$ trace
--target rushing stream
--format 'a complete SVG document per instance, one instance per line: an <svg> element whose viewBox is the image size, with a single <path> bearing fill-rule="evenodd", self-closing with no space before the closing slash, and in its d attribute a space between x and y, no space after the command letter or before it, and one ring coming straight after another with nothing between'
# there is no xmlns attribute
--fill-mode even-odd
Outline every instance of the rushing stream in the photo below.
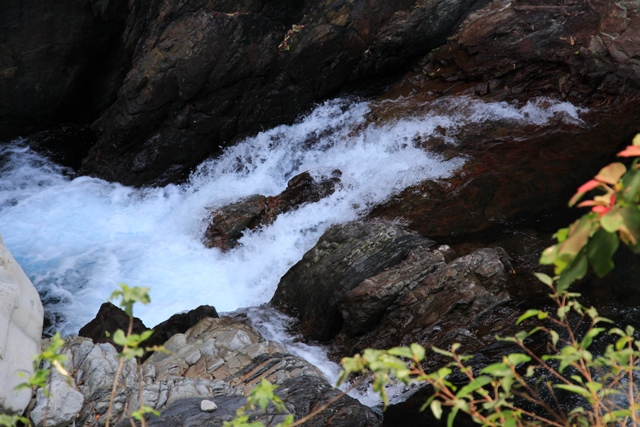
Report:
<svg viewBox="0 0 640 427"><path fill-rule="evenodd" d="M543 123L557 113L576 121L580 112L569 103L531 102L519 108L506 103L487 104L467 99L446 102L434 112L381 125L367 124L368 103L341 99L327 102L293 125L273 128L226 150L221 157L202 163L186 184L159 188L135 189L89 177L70 178L70 173L30 149L28 140L17 140L0 148L0 228L4 241L40 292L53 328L70 335L95 316L99 305L109 298L117 283L151 287L152 304L135 308L135 314L151 327L176 313L204 304L214 305L221 313L268 303L282 275L310 249L329 225L354 220L391 195L424 179L448 176L464 163L462 158L445 161L413 145L415 138L427 139L436 132L455 144L455 132L469 122L507 120L515 126L525 123ZM330 175L336 168L342 172L342 187L331 196L281 216L271 225L243 236L241 246L227 253L205 248L201 242L208 211L252 194L275 195L285 189L289 179L305 170L318 177ZM285 328L276 328L272 340Z"/></svg>

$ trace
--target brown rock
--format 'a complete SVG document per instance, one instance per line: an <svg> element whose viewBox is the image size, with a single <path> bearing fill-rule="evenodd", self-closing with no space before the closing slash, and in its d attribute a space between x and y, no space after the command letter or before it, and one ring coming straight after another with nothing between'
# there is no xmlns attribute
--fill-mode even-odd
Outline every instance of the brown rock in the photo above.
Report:
<svg viewBox="0 0 640 427"><path fill-rule="evenodd" d="M372 211L371 217L390 219L404 218L412 229L432 238L460 239L467 235L484 231L518 217L534 218L542 213L563 207L576 188L607 162L609 158L639 130L640 108L640 68L633 57L640 35L640 16L635 9L620 6L619 2L598 0L589 2L565 1L551 5L543 0L496 0L467 18L456 35L441 48L425 57L417 70L390 91L383 99L408 98L389 109L384 102L372 112L381 120L413 114L433 100L463 95L488 101L506 101L521 104L537 97L550 97L590 109L581 115L584 123L563 123L557 117L545 125L515 126L507 121L473 126L459 134L459 146L446 148L448 155L458 154L466 157L466 164L457 176L442 181L427 181L407 189ZM425 148L442 151L442 145L435 140L421 141Z"/></svg>
<svg viewBox="0 0 640 427"><path fill-rule="evenodd" d="M268 197L260 195L254 195L214 211L202 242L207 247L215 247L225 250L235 247L239 239L247 229L252 229L271 224L279 214L297 209L301 204L316 202L333 193L339 182L340 171L334 171L333 176L317 182L307 171L296 176L289 181L286 189L280 195Z"/></svg>

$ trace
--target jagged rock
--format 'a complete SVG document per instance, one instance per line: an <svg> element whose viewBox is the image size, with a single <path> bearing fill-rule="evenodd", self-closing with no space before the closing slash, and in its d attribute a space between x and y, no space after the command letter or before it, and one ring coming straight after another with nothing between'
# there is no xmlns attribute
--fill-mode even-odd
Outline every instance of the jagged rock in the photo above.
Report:
<svg viewBox="0 0 640 427"><path fill-rule="evenodd" d="M432 249L432 241L405 231L401 226L382 222L364 224L355 222L330 228L300 262L292 267L282 279L271 304L300 320L301 332L305 339L330 341L336 356L350 355L368 348L388 348L415 342L425 345L447 346L462 341L467 349L481 349L493 342L493 335L513 321L510 310L503 316L494 314L497 308L510 298L505 285L512 267L504 249L481 248L446 263L444 251L448 248Z"/></svg>
<svg viewBox="0 0 640 427"><path fill-rule="evenodd" d="M298 419L321 407L340 394L340 390L332 387L325 381L319 378L300 377L286 381L276 390L276 394L283 400L290 411ZM382 417L369 408L361 404L356 400L348 396L344 396L302 425L309 427L322 427L326 426L337 427L372 427L382 425Z"/></svg>
<svg viewBox="0 0 640 427"><path fill-rule="evenodd" d="M638 132L637 124L640 119L640 71L633 47L640 43L640 15L637 8L623 2L603 0L581 1L566 0L552 3L545 0L494 0L484 8L471 14L444 46L426 56L415 70L383 96L382 100L394 99L399 102L383 102L371 111L381 121L415 114L435 100L441 101L466 96L487 101L505 101L520 105L540 97L547 97L572 103L590 110L581 114L584 123L564 123L557 117L545 125L514 126L508 122L475 125L457 135L458 145L445 149L465 157L465 165L457 175L443 181L428 181L409 187L372 211L371 218L404 219L410 228L432 238L463 239L470 234L481 232L515 218L534 218L551 210L562 209L577 187L585 181ZM442 145L433 139L422 142L426 148Z"/></svg>
<svg viewBox="0 0 640 427"><path fill-rule="evenodd" d="M495 308L510 298L504 288L511 266L506 253L500 248L483 248L458 258L447 264L439 251L418 248L401 264L363 282L344 296L340 307L346 323L334 342L346 352L356 352L368 348L385 348L417 342L427 347L434 345L445 348L456 342L462 342L466 351L479 351L494 342L492 333L476 334L472 333ZM493 334L501 332L503 322L498 322Z"/></svg>
<svg viewBox="0 0 640 427"><path fill-rule="evenodd" d="M31 394L29 390L17 391L13 388L25 380L18 376L19 371L29 375L33 374L33 358L39 353L44 314L43 308L38 294L31 282L4 244L0 235L0 413L22 413L30 402Z"/></svg>
<svg viewBox="0 0 640 427"><path fill-rule="evenodd" d="M329 228L311 250L283 276L270 303L285 313L300 319L303 333L308 339L324 341L331 339L342 328L343 320L338 309L345 295L364 280L398 264L404 260L412 249L432 246L435 242L406 231L399 225L380 221L367 223L353 222L343 225L336 225Z"/></svg>
<svg viewBox="0 0 640 427"><path fill-rule="evenodd" d="M202 320L184 333L175 334L163 345L170 353L156 352L141 365L133 358L125 363L114 402L112 421L113 426L128 426L127 414L139 408L141 396L144 404L164 413L159 419L149 418L150 423L166 422L172 425L181 425L179 420L197 419L212 425L219 425L235 416L235 409L244 404L244 396L264 378L286 390L292 384L297 384L295 394L300 396L302 384L309 384L309 393L317 400L304 403L311 409L316 402L325 402L337 393L328 383L320 371L309 363L288 353L281 344L266 340L252 328L229 318L208 318ZM77 389L69 406L53 421L48 421L47 426L65 427L72 424L95 427L104 425L112 386L119 359L113 345L106 343L94 344L90 339L81 337L68 337L60 353L69 356L64 366L73 376L73 382L65 388L56 381L56 388L61 390L59 399L65 399L66 393ZM333 406L339 413L365 419L374 419L369 410L352 399L342 399ZM200 411L200 403L203 399L212 401L219 407L213 414ZM44 403L40 391L33 420L40 423ZM300 401L291 396L291 410L302 416L306 415ZM76 406L77 400L85 402L80 409Z"/></svg>
<svg viewBox="0 0 640 427"><path fill-rule="evenodd" d="M487 1L483 0L405 0L397 2L382 0L362 0L285 3L266 0L194 0L187 3L168 3L158 0L132 0L123 43L132 54L130 70L118 91L118 98L94 124L101 137L83 162L83 172L130 185L163 184L183 178L190 169L239 137L294 120L303 111L314 103L344 88L364 81L377 82L381 77L398 73L428 51L444 42L465 15Z"/></svg>
<svg viewBox="0 0 640 427"><path fill-rule="evenodd" d="M117 345L113 342L112 337L116 330L120 329L127 332L129 324L129 316L120 308L109 302L105 302L101 306L95 318L81 328L78 333L79 336L92 339L94 343L110 343L120 351L122 347ZM138 318L134 317L132 332L137 334L141 333L147 329L143 322Z"/></svg>
<svg viewBox="0 0 640 427"><path fill-rule="evenodd" d="M289 181L286 189L280 195L268 197L260 195L251 196L212 212L212 216L203 240L206 247L215 247L225 250L235 247L239 239L245 230L271 224L279 214L288 212L297 209L301 204L316 202L334 192L336 185L339 185L341 172L336 169L330 178L324 178L318 182L307 171L296 176Z"/></svg>
<svg viewBox="0 0 640 427"><path fill-rule="evenodd" d="M36 427L64 427L70 425L74 421L81 410L84 402L84 395L78 390L74 380L63 377L53 368L51 376L49 380L49 396L45 397L43 389L38 389L36 395L36 404L30 414L32 420ZM46 424L43 422L46 414Z"/></svg>
<svg viewBox="0 0 640 427"><path fill-rule="evenodd" d="M185 332L206 317L215 318L219 317L215 307L207 305L202 305L185 313L179 313L172 316L165 321L157 325L153 329L153 335L146 341L146 345L150 347L157 345L161 345L168 340L174 335Z"/></svg>

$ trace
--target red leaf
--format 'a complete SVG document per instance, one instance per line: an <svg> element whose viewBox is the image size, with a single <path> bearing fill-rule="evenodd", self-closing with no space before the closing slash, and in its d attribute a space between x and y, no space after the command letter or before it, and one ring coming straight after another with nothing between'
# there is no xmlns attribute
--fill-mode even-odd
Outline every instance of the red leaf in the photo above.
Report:
<svg viewBox="0 0 640 427"><path fill-rule="evenodd" d="M627 148L617 154L619 155L617 156L626 157L640 156L640 146L628 146Z"/></svg>

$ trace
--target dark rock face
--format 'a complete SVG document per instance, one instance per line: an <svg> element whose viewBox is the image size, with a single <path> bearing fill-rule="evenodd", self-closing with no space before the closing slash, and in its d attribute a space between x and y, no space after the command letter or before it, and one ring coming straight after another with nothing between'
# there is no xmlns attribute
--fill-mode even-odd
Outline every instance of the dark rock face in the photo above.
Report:
<svg viewBox="0 0 640 427"><path fill-rule="evenodd" d="M433 238L462 238L468 234L480 232L517 216L538 214L546 210L563 206L576 187L598 170L609 158L639 130L640 108L640 68L634 58L636 46L640 40L640 16L634 8L624 7L621 3L598 0L589 2L564 1L552 4L542 0L496 1L468 17L459 30L443 47L424 58L417 70L409 75L386 95L385 100L407 95L408 100L387 111L383 105L374 113L381 118L413 113L427 102L453 96L468 96L489 101L506 101L520 103L542 96L567 101L590 110L582 115L585 124L564 124L554 120L543 126L477 126L462 133L457 153L467 156L467 162L459 175L441 182L424 182L405 191L373 210L372 217L407 219L412 229ZM433 148L433 142L425 141L424 146Z"/></svg>
<svg viewBox="0 0 640 427"><path fill-rule="evenodd" d="M345 295L341 305L341 311L345 319L345 325L334 341L348 352L357 352L367 348L385 348L417 342L428 347L432 345L445 348L455 342L463 342L466 352L470 349L479 350L493 342L493 335L483 336L469 332L481 324L494 308L510 298L504 289L510 263L503 249L480 249L446 264L441 251L416 248L403 263L366 280ZM502 329L494 329L495 334Z"/></svg>
<svg viewBox="0 0 640 427"><path fill-rule="evenodd" d="M101 306L95 318L81 328L77 335L92 339L94 343L109 343L120 349L122 348L116 345L111 338L116 330L120 329L127 332L129 324L129 316L120 308L109 302L105 302ZM148 329L139 318L134 317L132 332L138 334Z"/></svg>
<svg viewBox="0 0 640 427"><path fill-rule="evenodd" d="M315 246L295 265L283 276L270 303L281 311L300 319L304 336L312 340L327 341L334 337L342 327L343 320L339 309L346 293L358 286L362 281L398 264L405 259L410 251L418 247L429 247L433 245L433 241L408 232L401 227L391 223L381 222L361 223L353 222L345 225L333 226L326 231Z"/></svg>
<svg viewBox="0 0 640 427"><path fill-rule="evenodd" d="M319 1L300 2L255 0L236 1L216 0L200 0L169 5L159 0L149 1L133 1L124 39L125 46L136 45L131 68L118 92L118 99L94 125L102 136L84 162L83 172L128 184L161 184L183 178L189 169L233 140L275 125L290 122L313 103L336 92L349 84L398 72L425 53L444 42L467 13L485 2L475 0L385 1L381 0Z"/></svg>
<svg viewBox="0 0 640 427"><path fill-rule="evenodd" d="M484 349L494 342L493 336L510 328L513 323L513 309L500 311L500 306L510 298L505 285L512 268L506 252L500 248L482 248L448 262L442 249L432 249L433 241L406 232L399 226L381 222L369 224L352 223L330 228L311 251L282 278L271 304L285 312L300 319L303 336L308 339L330 341L337 355L350 355L368 348L385 348L417 342L428 347L432 345L447 347L455 342L464 342L466 352Z"/></svg>
<svg viewBox="0 0 640 427"><path fill-rule="evenodd" d="M281 398L288 408L294 415L296 420L320 408L339 395L341 391L331 386L323 379L315 377L300 377L285 381L275 392ZM357 400L345 395L332 404L328 408L302 425L309 427L321 427L325 426L340 427L370 427L382 425L381 417L369 408L361 404Z"/></svg>
<svg viewBox="0 0 640 427"><path fill-rule="evenodd" d="M22 1L3 1L0 22L0 107L0 140L6 139L44 127L50 127L53 120L89 121L115 100L116 91L125 75L127 62L124 48L119 41L125 25L128 9L126 0L105 1L101 0L86 1L82 0Z"/></svg>
<svg viewBox="0 0 640 427"><path fill-rule="evenodd" d="M254 195L214 211L203 240L206 247L215 247L225 250L235 247L239 238L243 235L243 231L271 224L279 214L297 209L301 204L316 202L334 192L336 187L340 182L340 171L334 171L333 177L324 179L318 182L307 172L303 172L290 180L286 189L280 195L269 197Z"/></svg>

